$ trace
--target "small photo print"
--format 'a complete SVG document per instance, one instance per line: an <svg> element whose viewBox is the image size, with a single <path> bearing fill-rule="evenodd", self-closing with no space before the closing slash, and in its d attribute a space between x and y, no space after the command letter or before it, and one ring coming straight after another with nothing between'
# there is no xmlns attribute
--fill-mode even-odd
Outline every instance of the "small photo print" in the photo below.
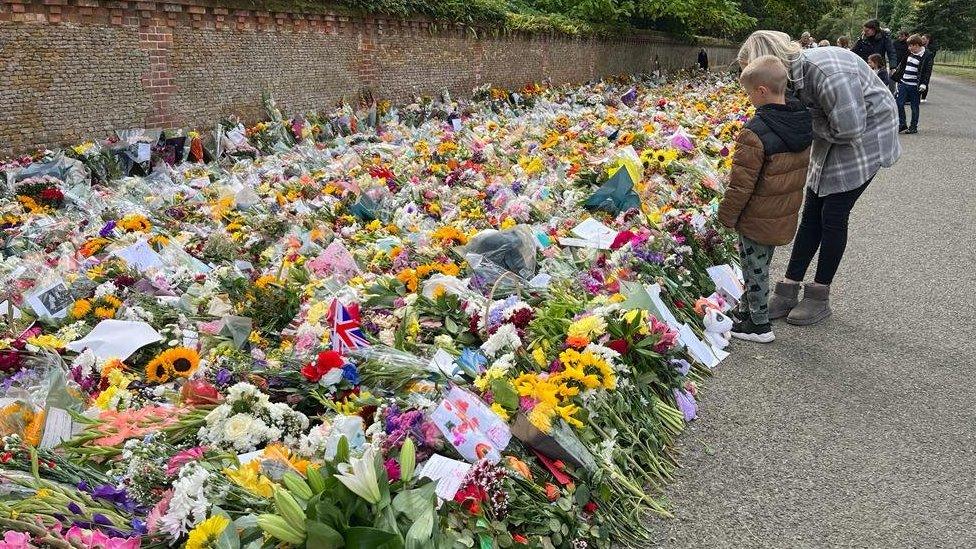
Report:
<svg viewBox="0 0 976 549"><path fill-rule="evenodd" d="M60 318L65 316L69 307L74 301L69 289L63 281L59 280L54 283L41 288L26 299L37 314L41 316Z"/></svg>

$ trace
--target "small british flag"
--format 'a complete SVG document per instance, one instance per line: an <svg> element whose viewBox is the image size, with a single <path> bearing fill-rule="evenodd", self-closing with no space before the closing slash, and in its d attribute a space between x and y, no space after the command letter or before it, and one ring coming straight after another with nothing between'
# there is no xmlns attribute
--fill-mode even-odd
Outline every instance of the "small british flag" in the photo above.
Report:
<svg viewBox="0 0 976 549"><path fill-rule="evenodd" d="M331 306L330 317L332 321L332 349L344 354L350 350L370 346L362 332L360 324L358 305L354 304L348 308L337 300L333 300Z"/></svg>

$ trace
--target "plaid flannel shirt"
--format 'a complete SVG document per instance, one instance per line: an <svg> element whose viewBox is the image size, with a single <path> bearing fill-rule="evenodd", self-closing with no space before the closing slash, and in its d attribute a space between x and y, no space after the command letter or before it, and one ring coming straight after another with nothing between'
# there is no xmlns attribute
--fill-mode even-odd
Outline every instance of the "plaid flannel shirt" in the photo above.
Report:
<svg viewBox="0 0 976 549"><path fill-rule="evenodd" d="M862 186L882 167L891 167L902 153L898 137L898 119L894 97L865 62L852 52L837 46L803 50L801 57L790 66L790 85L797 96L812 114L814 137L807 177L807 186L819 196L841 193Z"/></svg>

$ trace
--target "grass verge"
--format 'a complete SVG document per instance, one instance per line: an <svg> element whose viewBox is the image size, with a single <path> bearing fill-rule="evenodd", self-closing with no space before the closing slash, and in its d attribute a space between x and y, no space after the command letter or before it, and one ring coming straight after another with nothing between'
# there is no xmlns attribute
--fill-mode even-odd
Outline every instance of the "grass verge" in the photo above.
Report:
<svg viewBox="0 0 976 549"><path fill-rule="evenodd" d="M934 72L941 75L953 76L965 79L976 83L976 67L971 68L967 67L940 65L934 65Z"/></svg>

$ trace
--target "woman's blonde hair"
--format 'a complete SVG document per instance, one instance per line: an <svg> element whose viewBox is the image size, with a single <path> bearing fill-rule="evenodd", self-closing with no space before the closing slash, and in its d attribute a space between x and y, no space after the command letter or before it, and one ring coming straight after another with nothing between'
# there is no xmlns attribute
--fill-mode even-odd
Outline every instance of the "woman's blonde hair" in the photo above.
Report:
<svg viewBox="0 0 976 549"><path fill-rule="evenodd" d="M803 48L796 42L792 41L786 33L769 30L759 30L752 33L744 42L739 50L737 59L741 66L747 66L752 60L765 55L771 55L779 58L788 70L790 65L800 57Z"/></svg>

